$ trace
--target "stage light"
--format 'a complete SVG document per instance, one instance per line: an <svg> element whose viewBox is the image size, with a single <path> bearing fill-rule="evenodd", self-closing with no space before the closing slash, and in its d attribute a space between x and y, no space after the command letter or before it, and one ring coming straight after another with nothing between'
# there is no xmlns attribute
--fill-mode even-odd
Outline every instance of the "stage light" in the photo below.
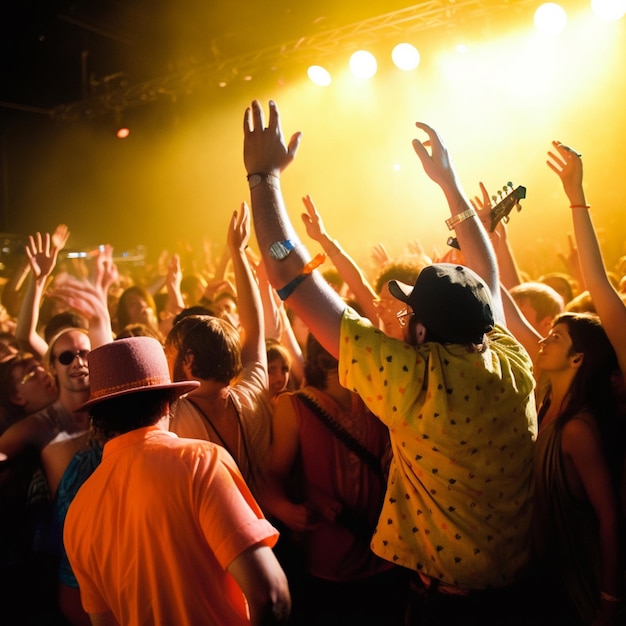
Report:
<svg viewBox="0 0 626 626"><path fill-rule="evenodd" d="M419 65L420 59L419 51L411 44L407 43L400 43L395 46L392 51L392 59L395 65L400 69L407 71L413 70Z"/></svg>
<svg viewBox="0 0 626 626"><path fill-rule="evenodd" d="M361 50L352 54L349 63L350 68L354 76L363 79L368 79L374 76L377 70L377 62L374 56L369 52Z"/></svg>
<svg viewBox="0 0 626 626"><path fill-rule="evenodd" d="M602 19L613 21L622 18L626 13L626 0L591 0L591 6L594 14Z"/></svg>
<svg viewBox="0 0 626 626"><path fill-rule="evenodd" d="M127 125L123 123L122 118L122 111L116 108L114 113L115 129L115 134L118 139L126 139L130 134L130 129Z"/></svg>
<svg viewBox="0 0 626 626"><path fill-rule="evenodd" d="M330 73L326 69L321 66L317 65L311 65L307 70L307 74L311 81L315 84L321 86L327 86L331 84L332 80Z"/></svg>
<svg viewBox="0 0 626 626"><path fill-rule="evenodd" d="M567 24L567 15L564 9L558 4L549 2L543 4L536 9L534 16L534 23L537 30L543 34L552 35L557 35L564 31Z"/></svg>

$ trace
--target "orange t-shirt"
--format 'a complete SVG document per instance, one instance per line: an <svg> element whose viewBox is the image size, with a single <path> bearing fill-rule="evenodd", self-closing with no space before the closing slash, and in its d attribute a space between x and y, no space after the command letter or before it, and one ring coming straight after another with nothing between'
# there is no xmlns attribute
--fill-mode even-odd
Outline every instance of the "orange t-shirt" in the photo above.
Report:
<svg viewBox="0 0 626 626"><path fill-rule="evenodd" d="M244 595L226 568L242 552L257 544L274 546L279 533L264 517L230 455L222 447L207 441L181 439L174 434L153 426L135 430L112 439L105 445L101 464L80 489L69 508L65 524L64 541L69 558L79 584L83 606L88 613L111 611L119 623L128 626L147 624L190 626L200 624L241 625L250 623Z"/></svg>

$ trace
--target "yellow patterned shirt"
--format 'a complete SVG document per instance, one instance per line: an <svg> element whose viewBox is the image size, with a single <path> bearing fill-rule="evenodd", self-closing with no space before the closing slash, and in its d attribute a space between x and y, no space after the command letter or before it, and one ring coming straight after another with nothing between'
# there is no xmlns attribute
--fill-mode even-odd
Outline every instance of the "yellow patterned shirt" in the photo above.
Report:
<svg viewBox="0 0 626 626"><path fill-rule="evenodd" d="M390 338L348 308L342 320L339 371L342 385L358 393L373 413L389 428L393 454L385 501L372 543L372 550L385 559L457 587L477 589L506 586L528 565L533 492L533 454L537 425L531 358L506 329L498 327L489 334L489 348L482 354L468 352L464 345L427 343L418 348Z"/></svg>

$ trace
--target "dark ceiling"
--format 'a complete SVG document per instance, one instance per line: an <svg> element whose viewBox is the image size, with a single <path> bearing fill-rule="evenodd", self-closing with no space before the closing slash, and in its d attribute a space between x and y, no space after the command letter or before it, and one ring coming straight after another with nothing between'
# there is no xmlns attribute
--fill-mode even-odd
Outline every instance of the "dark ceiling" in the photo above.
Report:
<svg viewBox="0 0 626 626"><path fill-rule="evenodd" d="M23 0L12 2L5 0L0 21L1 68L0 99L3 109L44 114L61 105L66 105L111 90L208 64L216 63L392 10L412 3L375 0L351 4L324 0L313 2L272 0L261 3L253 0L220 1L176 0Z"/></svg>
<svg viewBox="0 0 626 626"><path fill-rule="evenodd" d="M0 15L0 77L0 119L21 114L61 118L95 115L107 108L128 107L151 98L157 92L166 92L167 77L174 91L192 90L198 86L180 77L203 70L196 80L206 80L208 75L223 71L228 79L237 73L275 65L279 56L285 64L308 50L320 53L369 34L379 38L390 31L422 30L459 23L469 16L512 16L532 0L427 0L416 3L404 0L376 0L341 2L330 0L307 2L299 0L120 0L3 0L4 6Z"/></svg>

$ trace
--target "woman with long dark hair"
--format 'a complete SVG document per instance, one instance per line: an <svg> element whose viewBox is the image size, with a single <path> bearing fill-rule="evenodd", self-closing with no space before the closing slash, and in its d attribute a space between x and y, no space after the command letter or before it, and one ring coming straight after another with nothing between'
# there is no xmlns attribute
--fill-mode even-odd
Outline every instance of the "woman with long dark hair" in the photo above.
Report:
<svg viewBox="0 0 626 626"><path fill-rule="evenodd" d="M537 364L548 384L539 400L539 428L536 453L536 496L534 533L537 563L543 576L546 605L549 609L551 623L607 625L614 623L620 594L622 565L619 532L618 484L622 463L622 442L613 386L614 377L618 369L616 354L597 316L578 313L565 313L556 317L548 335L540 341Z"/></svg>

